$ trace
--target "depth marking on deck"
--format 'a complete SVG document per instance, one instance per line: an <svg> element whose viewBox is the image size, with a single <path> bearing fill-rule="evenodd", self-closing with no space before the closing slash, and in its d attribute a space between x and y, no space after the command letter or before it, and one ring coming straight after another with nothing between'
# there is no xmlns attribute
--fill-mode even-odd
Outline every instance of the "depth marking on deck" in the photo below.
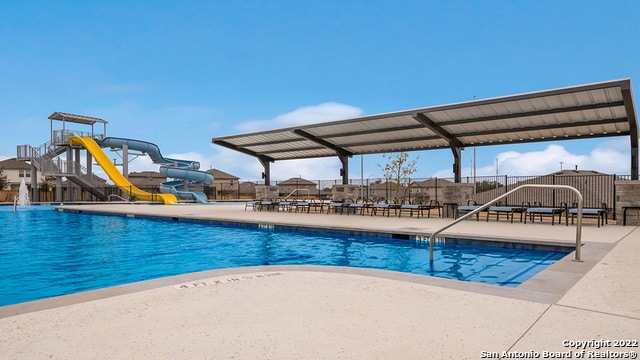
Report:
<svg viewBox="0 0 640 360"><path fill-rule="evenodd" d="M283 273L279 272L275 272L273 273L262 273L245 275L241 275L224 278L215 278L204 280L179 284L174 286L175 289L187 289L191 288L207 286L212 285L219 285L233 283L241 281L268 278L283 275Z"/></svg>

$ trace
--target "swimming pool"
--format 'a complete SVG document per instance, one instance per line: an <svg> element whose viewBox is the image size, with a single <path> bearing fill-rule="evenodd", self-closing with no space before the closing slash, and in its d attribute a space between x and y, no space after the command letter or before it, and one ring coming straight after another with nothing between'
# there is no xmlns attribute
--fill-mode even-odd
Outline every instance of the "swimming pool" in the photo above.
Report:
<svg viewBox="0 0 640 360"><path fill-rule="evenodd" d="M428 248L424 243L403 239L308 231L298 231L246 225L242 226L204 222L191 222L116 216L84 214L56 211L50 206L37 206L21 207L15 213L12 206L0 206L0 270L3 275L0 279L0 306L139 281L192 272L223 268L260 265L313 264L383 269L505 286L515 287L567 254L561 251L542 251L466 245L448 241L436 245L435 261L432 268L429 261Z"/></svg>

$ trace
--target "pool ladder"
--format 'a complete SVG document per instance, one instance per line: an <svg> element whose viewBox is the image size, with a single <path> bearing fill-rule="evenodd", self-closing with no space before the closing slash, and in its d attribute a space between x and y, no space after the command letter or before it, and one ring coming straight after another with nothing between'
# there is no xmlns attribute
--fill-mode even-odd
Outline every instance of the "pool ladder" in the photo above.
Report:
<svg viewBox="0 0 640 360"><path fill-rule="evenodd" d="M433 262L434 258L434 245L437 235L443 231L472 216L486 209L498 201L519 190L525 188L542 188L565 189L573 191L577 196L578 202L576 232L575 257L573 261L581 262L581 244L582 222L583 198L580 192L576 188L566 185L554 185L532 184L525 184L517 187L496 198L456 219L455 220L432 233L429 238L429 243L430 261Z"/></svg>

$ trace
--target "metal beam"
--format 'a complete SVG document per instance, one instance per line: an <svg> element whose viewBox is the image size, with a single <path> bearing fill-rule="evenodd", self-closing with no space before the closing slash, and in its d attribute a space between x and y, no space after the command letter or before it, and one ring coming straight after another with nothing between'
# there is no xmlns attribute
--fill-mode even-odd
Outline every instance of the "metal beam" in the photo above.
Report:
<svg viewBox="0 0 640 360"><path fill-rule="evenodd" d="M294 129L293 132L298 135L317 143L327 148L331 149L335 151L338 157L341 162L342 166L340 170L340 174L342 178L342 182L344 185L348 184L348 158L353 156L353 153L345 149L325 140L314 135L301 129Z"/></svg>
<svg viewBox="0 0 640 360"><path fill-rule="evenodd" d="M353 153L326 140L322 138L316 136L312 134L301 129L294 129L293 132L298 135L317 143L327 148L334 150L340 156L346 156L350 157L353 156Z"/></svg>
<svg viewBox="0 0 640 360"><path fill-rule="evenodd" d="M490 121L521 118L524 117L540 116L554 114L560 114L570 112L608 108L624 105L624 101L617 101L615 102L611 102L585 105L555 109L548 109L524 112L497 115L454 120L439 122L440 126L460 125L470 123L485 122Z"/></svg>
<svg viewBox="0 0 640 360"><path fill-rule="evenodd" d="M260 156L258 158L264 169L262 176L265 182L265 185L270 185L270 163L274 161L268 157Z"/></svg>
<svg viewBox="0 0 640 360"><path fill-rule="evenodd" d="M249 150L235 145L223 140L215 140L215 139L211 142L217 144L242 153L255 157L264 157L270 161L272 162L276 160L272 158Z"/></svg>
<svg viewBox="0 0 640 360"><path fill-rule="evenodd" d="M451 146L454 147L464 148L464 144L458 139L453 135L436 123L423 113L417 113L413 115L414 119L422 124L434 132L442 138L448 141Z"/></svg>
<svg viewBox="0 0 640 360"><path fill-rule="evenodd" d="M341 162L342 166L340 170L340 174L342 178L342 183L343 185L347 185L349 181L348 175L349 173L348 160L348 156L342 155L339 154L338 157Z"/></svg>
<svg viewBox="0 0 640 360"><path fill-rule="evenodd" d="M461 149L458 147L451 147L451 150L453 154L454 158L453 168L454 176L454 182L457 183L461 183L461 177L462 179L461 173L462 169L461 164Z"/></svg>
<svg viewBox="0 0 640 360"><path fill-rule="evenodd" d="M638 168L639 164L638 153L639 149L638 130L638 125L633 98L630 81L623 86L621 86L621 89L630 130L631 160L631 180L639 180L639 172Z"/></svg>
<svg viewBox="0 0 640 360"><path fill-rule="evenodd" d="M455 183L461 183L461 150L464 149L464 144L459 139L437 124L431 119L423 113L416 113L412 117L422 124L427 127L448 142L452 151L454 158L453 171L454 173Z"/></svg>
<svg viewBox="0 0 640 360"><path fill-rule="evenodd" d="M456 136L461 137L506 134L521 132L544 130L548 130L568 128L574 128L595 125L612 124L625 123L629 120L626 118L616 118L614 119L593 120L583 121L578 121L570 123L554 124L547 124L534 126L516 127L505 129L495 129L489 130L460 133ZM610 134L605 134L610 136Z"/></svg>

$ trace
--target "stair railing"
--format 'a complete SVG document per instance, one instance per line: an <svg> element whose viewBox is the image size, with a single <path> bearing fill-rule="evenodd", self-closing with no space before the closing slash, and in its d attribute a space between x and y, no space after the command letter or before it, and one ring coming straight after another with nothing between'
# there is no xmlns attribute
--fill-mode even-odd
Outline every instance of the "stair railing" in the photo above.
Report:
<svg viewBox="0 0 640 360"><path fill-rule="evenodd" d="M583 198L580 192L576 188L566 185L554 185L532 184L525 184L517 187L496 198L458 218L432 233L429 238L429 243L430 261L433 262L434 258L434 243L437 235L443 231L476 214L488 208L498 201L523 188L546 188L565 189L573 191L576 195L578 200L577 219L576 227L575 254L574 261L581 262L581 244L582 222Z"/></svg>
<svg viewBox="0 0 640 360"><path fill-rule="evenodd" d="M308 198L310 193L309 189L306 189L302 188L300 189L295 189L290 193L286 196L284 200L287 200L290 196L299 191L305 191L307 192L307 196Z"/></svg>

